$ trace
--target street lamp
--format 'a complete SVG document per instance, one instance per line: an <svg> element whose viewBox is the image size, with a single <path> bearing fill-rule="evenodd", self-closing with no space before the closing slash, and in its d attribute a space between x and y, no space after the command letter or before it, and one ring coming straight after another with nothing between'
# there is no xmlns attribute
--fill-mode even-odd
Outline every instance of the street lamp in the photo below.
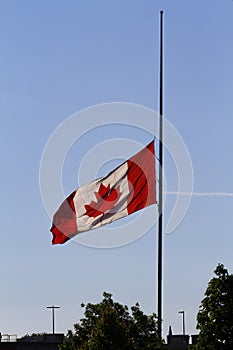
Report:
<svg viewBox="0 0 233 350"><path fill-rule="evenodd" d="M177 312L183 315L183 338L185 341L185 313L186 312L182 311Z"/></svg>
<svg viewBox="0 0 233 350"><path fill-rule="evenodd" d="M52 334L56 333L54 331L55 326L54 328L54 325L55 324L54 317L55 319L54 314L54 309L57 309L61 307L57 306L49 306L46 308L51 309L52 309Z"/></svg>

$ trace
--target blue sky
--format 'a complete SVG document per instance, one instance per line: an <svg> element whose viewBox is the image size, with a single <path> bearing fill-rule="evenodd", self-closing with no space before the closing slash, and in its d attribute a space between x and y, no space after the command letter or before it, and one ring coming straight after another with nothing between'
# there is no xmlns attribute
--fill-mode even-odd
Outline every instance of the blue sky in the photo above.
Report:
<svg viewBox="0 0 233 350"><path fill-rule="evenodd" d="M65 333L82 315L81 302L100 302L103 291L112 292L114 299L130 306L138 302L146 313L157 312L157 235L156 227L135 242L120 248L110 249L95 249L70 242L62 246L51 246L50 220L45 211L40 194L39 181L40 163L44 147L54 130L71 115L83 109L97 104L117 101L139 104L156 110L158 106L158 68L159 10L164 9L165 41L165 80L164 107L165 115L182 136L191 156L194 173L194 192L233 192L232 179L232 155L233 69L232 65L233 49L233 4L231 0L183 1L122 0L78 1L13 1L1 2L0 21L0 36L1 50L0 61L1 77L0 81L1 149L1 213L2 217L0 255L1 286L0 291L0 332L21 335L28 333L51 331L51 315L46 306L54 304L62 307L57 311L56 331ZM182 332L182 321L178 311L185 310L187 334L195 333L196 315L206 287L218 262L222 263L232 272L233 223L232 219L233 197L219 196L194 196L186 216L178 228L170 235L164 235L163 330L165 336L171 324L174 333ZM77 143L68 155L64 167L64 188L67 195L76 187L81 154L101 141L115 137L134 138L132 131L128 134L125 128L86 135L87 144ZM165 151L165 173L169 191L177 191L177 174L171 157ZM170 196L165 207L165 224L176 199ZM150 139L142 133L136 133L135 140L144 144Z"/></svg>

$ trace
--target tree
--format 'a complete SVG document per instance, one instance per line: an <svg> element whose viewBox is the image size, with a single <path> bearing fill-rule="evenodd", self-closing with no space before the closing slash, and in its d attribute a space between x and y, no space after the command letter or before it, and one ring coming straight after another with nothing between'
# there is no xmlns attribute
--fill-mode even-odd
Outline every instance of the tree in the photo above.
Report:
<svg viewBox="0 0 233 350"><path fill-rule="evenodd" d="M113 301L111 294L105 292L103 295L103 300L98 304L93 304L89 303L85 306L84 304L80 305L85 308L84 317L79 321L81 322L74 325L74 333L70 329L59 348L61 350L143 350L160 349L157 334L157 318L155 314L147 316L141 310L139 304L137 304L131 308L131 315L129 312L127 306Z"/></svg>
<svg viewBox="0 0 233 350"><path fill-rule="evenodd" d="M222 349L233 350L233 275L229 275L223 264L218 264L218 265L214 272L217 277L212 278L209 283L197 315L197 327L200 331L199 338L197 346L197 350L218 350Z"/></svg>

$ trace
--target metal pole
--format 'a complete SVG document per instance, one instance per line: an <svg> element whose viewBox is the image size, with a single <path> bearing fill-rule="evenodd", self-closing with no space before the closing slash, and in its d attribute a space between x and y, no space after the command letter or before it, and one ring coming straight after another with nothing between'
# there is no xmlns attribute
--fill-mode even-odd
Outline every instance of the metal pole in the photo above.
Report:
<svg viewBox="0 0 233 350"><path fill-rule="evenodd" d="M159 86L159 112L160 116L159 137L159 166L160 164L159 171L159 196L158 211L159 215L158 226L158 337L161 342L162 338L162 240L163 218L162 214L163 202L163 170L162 172L163 164L163 11L160 11L160 63Z"/></svg>
<svg viewBox="0 0 233 350"><path fill-rule="evenodd" d="M52 332L54 335L54 306L52 309Z"/></svg>
<svg viewBox="0 0 233 350"><path fill-rule="evenodd" d="M46 308L51 309L52 309L52 334L55 334L55 316L54 309L57 309L61 307L58 306L50 306Z"/></svg>
<svg viewBox="0 0 233 350"><path fill-rule="evenodd" d="M185 312L183 311L179 311L178 313L182 314L182 318L183 328L183 341L185 341Z"/></svg>

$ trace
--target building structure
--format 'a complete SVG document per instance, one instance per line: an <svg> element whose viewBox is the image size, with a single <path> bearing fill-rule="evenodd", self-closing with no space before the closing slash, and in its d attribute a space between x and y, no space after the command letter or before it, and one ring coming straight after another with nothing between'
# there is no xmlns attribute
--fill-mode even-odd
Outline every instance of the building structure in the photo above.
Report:
<svg viewBox="0 0 233 350"><path fill-rule="evenodd" d="M58 347L62 342L64 338L64 334L62 333L54 333L56 334L44 333L46 334L26 336L18 339L15 335L4 335L0 336L0 350L58 350Z"/></svg>
<svg viewBox="0 0 233 350"><path fill-rule="evenodd" d="M198 340L198 335L191 335L191 338L190 336L185 334L186 335L181 334L177 334L175 335L168 335L167 338L167 346L166 344L167 349L172 350L187 350L190 344L191 345L196 345ZM191 343L190 341L191 339Z"/></svg>

